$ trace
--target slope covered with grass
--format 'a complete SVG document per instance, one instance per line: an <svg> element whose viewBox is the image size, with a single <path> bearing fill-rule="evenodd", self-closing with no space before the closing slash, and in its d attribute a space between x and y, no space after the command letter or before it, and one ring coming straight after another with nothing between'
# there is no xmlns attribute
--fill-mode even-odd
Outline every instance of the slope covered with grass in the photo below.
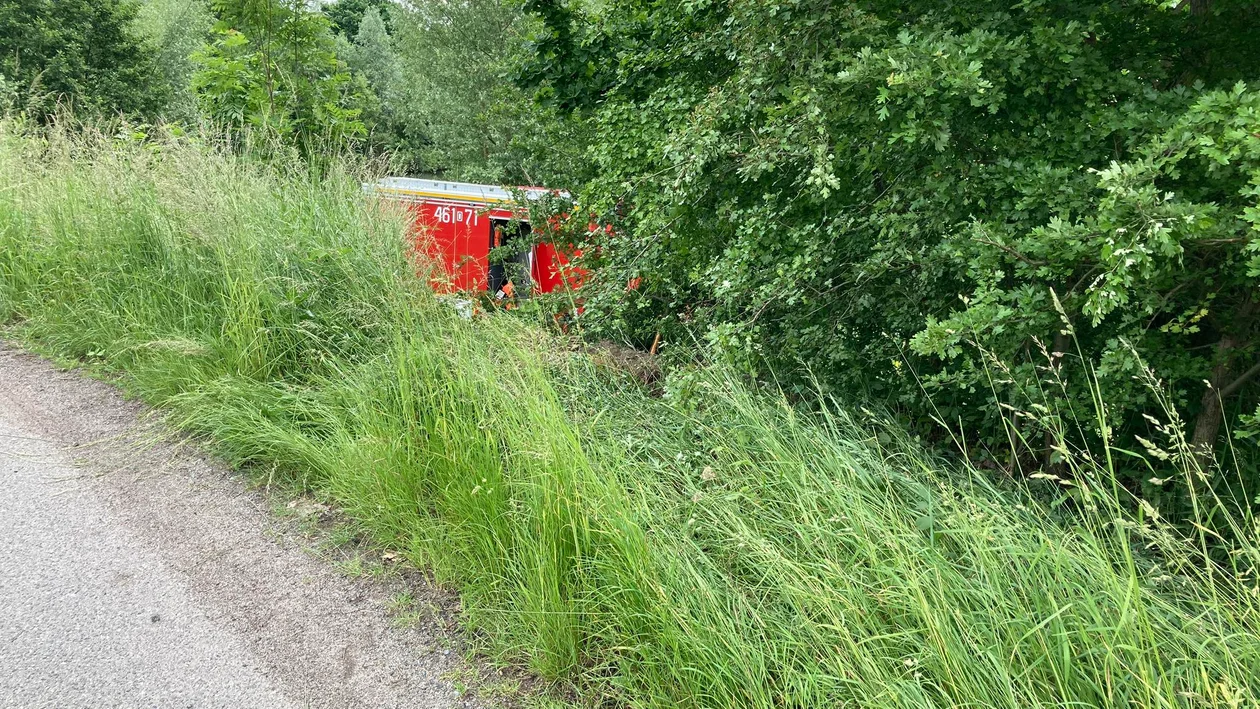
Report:
<svg viewBox="0 0 1260 709"><path fill-rule="evenodd" d="M1078 510L1060 520L1017 488L998 490L982 472L950 469L877 416L832 405L807 415L716 370L699 368L676 377L667 397L657 397L527 323L507 316L465 321L426 292L403 253L403 219L364 200L353 174L310 175L253 165L180 140L123 141L30 133L0 123L0 318L29 345L111 374L232 460L302 484L362 522L377 539L461 590L468 620L499 652L547 677L577 685L586 700L645 707L996 706L1238 706L1253 703L1260 692L1260 605L1246 573L1255 530L1243 530L1234 564L1212 562L1156 520L1132 518L1105 494L1107 480L1079 482Z"/></svg>

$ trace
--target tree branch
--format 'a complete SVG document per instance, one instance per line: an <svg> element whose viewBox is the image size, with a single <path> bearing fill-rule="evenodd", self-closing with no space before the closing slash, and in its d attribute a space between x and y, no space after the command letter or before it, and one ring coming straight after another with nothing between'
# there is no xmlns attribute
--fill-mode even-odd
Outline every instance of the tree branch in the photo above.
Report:
<svg viewBox="0 0 1260 709"><path fill-rule="evenodd" d="M1012 248L997 242L977 237L973 237L974 241L997 248L1034 267L1048 266L1047 262L1035 260L1023 254Z"/></svg>
<svg viewBox="0 0 1260 709"><path fill-rule="evenodd" d="M1193 283L1192 279L1186 279L1166 293L1154 310L1152 318L1144 329L1144 332L1149 330L1162 312L1164 307L1174 295Z"/></svg>
<svg viewBox="0 0 1260 709"><path fill-rule="evenodd" d="M1243 373L1228 385L1222 388L1219 395L1223 399L1228 397L1235 393L1248 381L1256 375L1260 373L1260 362L1258 362Z"/></svg>
<svg viewBox="0 0 1260 709"><path fill-rule="evenodd" d="M1219 246L1250 243L1252 239L1248 237L1236 237L1232 238L1207 239L1197 240L1189 240L1183 243L1192 246Z"/></svg>

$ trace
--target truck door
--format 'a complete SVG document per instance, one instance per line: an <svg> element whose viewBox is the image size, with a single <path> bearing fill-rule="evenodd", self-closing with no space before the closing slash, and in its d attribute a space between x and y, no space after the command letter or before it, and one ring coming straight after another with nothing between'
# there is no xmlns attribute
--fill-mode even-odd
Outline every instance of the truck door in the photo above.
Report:
<svg viewBox="0 0 1260 709"><path fill-rule="evenodd" d="M492 296L500 300L529 297L532 288L531 274L533 270L534 250L532 240L532 232L528 222L515 222L504 219L492 219L490 232L489 265L487 273L488 289Z"/></svg>

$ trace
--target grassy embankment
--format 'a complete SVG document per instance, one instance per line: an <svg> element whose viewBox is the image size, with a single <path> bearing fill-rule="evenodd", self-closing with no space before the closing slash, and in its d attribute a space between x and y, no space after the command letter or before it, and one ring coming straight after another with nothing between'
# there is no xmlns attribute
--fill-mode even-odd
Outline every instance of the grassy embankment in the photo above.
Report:
<svg viewBox="0 0 1260 709"><path fill-rule="evenodd" d="M1117 513L1102 466L1080 467L1081 511L1067 527L1025 494L996 490L980 472L944 470L937 460L882 421L836 408L806 416L715 371L695 371L681 395L656 399L510 316L463 321L429 295L404 260L399 217L368 208L353 177L275 173L187 145L25 136L2 124L0 138L0 316L15 338L110 373L240 465L260 466L338 504L387 545L461 590L469 624L486 632L496 650L548 677L576 682L585 697L647 707L996 706L1247 706L1260 692L1260 603L1250 586L1159 524ZM1256 549L1251 528L1241 531L1239 565Z"/></svg>

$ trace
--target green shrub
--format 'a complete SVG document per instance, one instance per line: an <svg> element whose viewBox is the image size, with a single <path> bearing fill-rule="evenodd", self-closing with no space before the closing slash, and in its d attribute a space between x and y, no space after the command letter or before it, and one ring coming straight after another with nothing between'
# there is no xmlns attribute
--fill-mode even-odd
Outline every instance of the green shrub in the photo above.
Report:
<svg viewBox="0 0 1260 709"><path fill-rule="evenodd" d="M1198 447L1222 449L1222 407L1230 419L1260 404L1260 385L1247 377L1258 351L1255 211L1260 133L1255 80L1260 79L1260 34L1251 3L1238 1L1159 3L1140 0L829 3L812 0L589 5L558 0L534 0L529 7L545 22L522 78L544 102L591 114L594 177L578 201L617 227L613 235L592 231L585 252L594 277L586 306L596 330L645 344L662 332L667 352L700 337L726 362L808 398L816 385L832 395L887 402L921 430L968 429L973 460L1028 474L1057 463L1044 425L1009 411L1038 405L1089 412L1087 377L1097 376L1108 390L1108 422L1122 446L1153 433L1143 414L1159 414L1137 374L1135 351L1165 379ZM1043 388L1050 365L1072 384L1067 393ZM1075 333L1075 346L1065 336L1053 292ZM1125 483L1137 488L1143 468L1126 466ZM992 358L1008 365L1004 377L990 377ZM586 238L584 211L575 237Z"/></svg>

